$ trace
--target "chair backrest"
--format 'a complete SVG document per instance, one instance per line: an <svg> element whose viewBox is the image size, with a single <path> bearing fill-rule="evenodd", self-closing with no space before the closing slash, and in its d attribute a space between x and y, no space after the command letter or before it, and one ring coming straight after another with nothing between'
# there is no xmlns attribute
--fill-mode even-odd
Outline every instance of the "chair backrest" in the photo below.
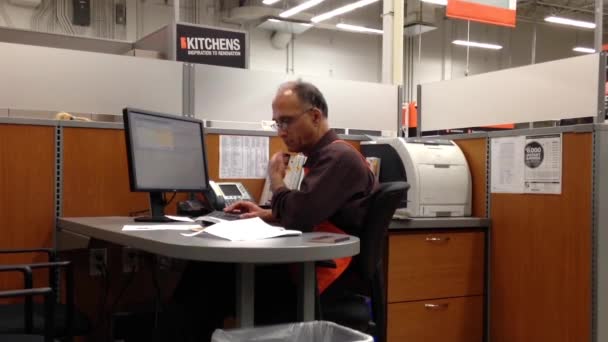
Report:
<svg viewBox="0 0 608 342"><path fill-rule="evenodd" d="M388 228L395 211L409 188L409 184L405 182L382 183L372 197L368 211L366 215L360 236L361 251L357 258L358 271L370 287L372 303L372 316L375 324L374 333L376 342L386 342L387 316L385 270L385 258L387 243Z"/></svg>
<svg viewBox="0 0 608 342"><path fill-rule="evenodd" d="M382 183L370 199L370 205L366 214L360 235L360 244L361 248L357 263L361 276L368 280L372 280L376 272L378 271L384 257L387 232L391 219L401 200L409 188L409 184L405 182L389 182Z"/></svg>

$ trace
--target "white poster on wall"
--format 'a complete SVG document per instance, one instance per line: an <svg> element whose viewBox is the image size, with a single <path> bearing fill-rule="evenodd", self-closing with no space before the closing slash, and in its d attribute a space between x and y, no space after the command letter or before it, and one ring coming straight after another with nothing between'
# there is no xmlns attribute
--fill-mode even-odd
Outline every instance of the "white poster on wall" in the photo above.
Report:
<svg viewBox="0 0 608 342"><path fill-rule="evenodd" d="M524 177L523 156L525 137L505 137L503 138L493 138L491 141L491 193L523 193Z"/></svg>
<svg viewBox="0 0 608 342"><path fill-rule="evenodd" d="M525 167L524 176L524 189L525 193L553 194L561 194L562 182L562 134L550 134L552 135L530 136L525 137L524 158L524 163Z"/></svg>
<svg viewBox="0 0 608 342"><path fill-rule="evenodd" d="M264 179L266 176L267 166L269 158L269 137L240 136L228 135L220 135L219 163L220 165L219 175L220 179L255 179L259 178Z"/></svg>

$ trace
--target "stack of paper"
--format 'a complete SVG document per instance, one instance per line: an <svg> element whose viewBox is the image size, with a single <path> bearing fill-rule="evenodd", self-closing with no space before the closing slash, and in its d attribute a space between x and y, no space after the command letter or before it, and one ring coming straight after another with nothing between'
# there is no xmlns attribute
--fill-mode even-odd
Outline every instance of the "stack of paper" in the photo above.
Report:
<svg viewBox="0 0 608 342"><path fill-rule="evenodd" d="M268 224L261 219L257 217L254 218L220 222L194 233L181 233L185 236L194 236L203 233L209 234L232 241L251 241L272 238L282 236L302 235L302 231L292 230L287 230L282 227L273 226Z"/></svg>
<svg viewBox="0 0 608 342"><path fill-rule="evenodd" d="M307 160L306 156L300 154L291 156L287 167L286 174L284 178L284 182L289 189L299 189L301 182L303 178L303 166Z"/></svg>
<svg viewBox="0 0 608 342"><path fill-rule="evenodd" d="M307 158L302 154L294 154L296 155L291 155L286 169L286 173L284 179L283 179L287 188L292 190L301 188L299 187L303 179L303 166L305 163ZM267 176L259 203L261 205L269 205L272 197L272 193L270 190L270 181Z"/></svg>

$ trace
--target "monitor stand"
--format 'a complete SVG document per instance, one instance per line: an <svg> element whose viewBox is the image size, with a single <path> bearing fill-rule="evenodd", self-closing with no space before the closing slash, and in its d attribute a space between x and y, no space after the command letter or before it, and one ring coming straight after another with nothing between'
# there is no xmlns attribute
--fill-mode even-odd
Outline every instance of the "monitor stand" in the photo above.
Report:
<svg viewBox="0 0 608 342"><path fill-rule="evenodd" d="M175 221L164 216L164 211L165 203L163 199L163 192L150 192L150 206L151 216L143 216L134 218L134 222L152 222L156 223L161 222L173 222Z"/></svg>

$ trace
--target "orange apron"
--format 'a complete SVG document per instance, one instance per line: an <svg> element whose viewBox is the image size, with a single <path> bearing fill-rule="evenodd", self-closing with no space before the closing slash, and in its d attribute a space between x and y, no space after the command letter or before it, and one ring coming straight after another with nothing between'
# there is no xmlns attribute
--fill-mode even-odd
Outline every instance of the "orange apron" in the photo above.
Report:
<svg viewBox="0 0 608 342"><path fill-rule="evenodd" d="M336 259L333 260L336 266L335 268L321 267L316 267L317 286L319 293L323 293L334 281L338 279L341 274L345 271L352 261L352 257L346 257L342 258ZM325 221L313 227L313 232L325 232L342 234L346 234L344 231L337 227L329 221ZM336 140L331 143L344 143L356 150L353 146L342 140ZM357 152L361 157L362 161L369 167L369 164L365 158L358 150ZM309 172L309 168L304 168L304 176Z"/></svg>

